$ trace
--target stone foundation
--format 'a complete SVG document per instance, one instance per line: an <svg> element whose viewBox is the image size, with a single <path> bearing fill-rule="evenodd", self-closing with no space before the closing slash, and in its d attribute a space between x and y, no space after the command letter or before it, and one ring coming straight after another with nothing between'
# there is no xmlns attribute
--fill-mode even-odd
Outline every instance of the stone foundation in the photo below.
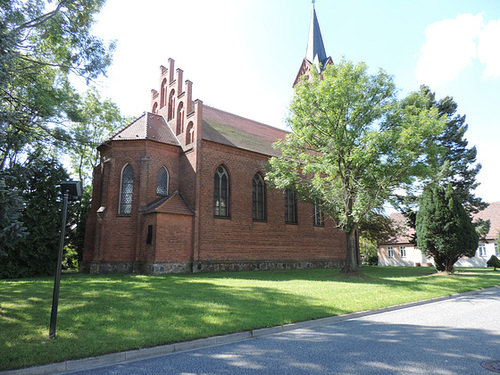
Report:
<svg viewBox="0 0 500 375"><path fill-rule="evenodd" d="M345 264L344 260L311 260L299 261L289 260L271 261L210 261L178 263L157 262L153 263L133 262L116 262L96 261L89 263L83 261L80 267L80 272L85 273L124 273L157 274L203 272L242 271L273 270L315 269L323 268L341 268Z"/></svg>
<svg viewBox="0 0 500 375"><path fill-rule="evenodd" d="M288 260L272 261L266 260L268 261L208 261L196 262L193 266L193 272L209 272L232 271L243 271L266 270L282 270L305 269L332 268L341 268L345 264L345 260L308 260L302 261Z"/></svg>

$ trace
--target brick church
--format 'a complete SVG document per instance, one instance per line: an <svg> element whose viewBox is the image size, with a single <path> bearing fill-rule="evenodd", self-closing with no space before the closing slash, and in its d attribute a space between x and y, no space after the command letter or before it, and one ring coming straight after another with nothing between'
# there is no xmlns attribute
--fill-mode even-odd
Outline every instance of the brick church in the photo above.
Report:
<svg viewBox="0 0 500 375"><path fill-rule="evenodd" d="M84 251L81 271L94 273L115 272L161 273L233 270L312 268L340 267L345 259L346 247L344 232L336 227L334 220L323 214L318 207L298 201L292 190L277 190L266 187L264 163L272 156L279 156L279 152L271 147L274 142L285 137L288 132L205 105L199 100L192 101L192 82L183 79L183 71L174 65L174 60L169 59L167 67L161 66L158 90L152 90L151 109L99 146L100 163L94 170L92 206L87 222ZM311 69L320 69L333 61L326 54L313 3L312 16L307 51L294 84Z"/></svg>

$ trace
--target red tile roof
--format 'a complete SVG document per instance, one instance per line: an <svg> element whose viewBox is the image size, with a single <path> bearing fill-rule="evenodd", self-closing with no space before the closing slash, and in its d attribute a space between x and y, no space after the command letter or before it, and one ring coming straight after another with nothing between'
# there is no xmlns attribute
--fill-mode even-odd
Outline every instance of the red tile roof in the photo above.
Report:
<svg viewBox="0 0 500 375"><path fill-rule="evenodd" d="M490 220L490 230L485 238L490 239L494 239L498 237L498 231L500 228L500 202L491 202L487 208L474 215L474 219L479 218L485 220Z"/></svg>
<svg viewBox="0 0 500 375"><path fill-rule="evenodd" d="M273 149L272 144L278 140L284 138L289 132L251 120L211 107L205 105L203 108L203 114L202 137L206 140L270 156L280 156L280 151Z"/></svg>
<svg viewBox="0 0 500 375"><path fill-rule="evenodd" d="M393 213L389 215L395 227L396 227L398 232L396 237L391 238L383 243L385 244L390 244L409 243L413 237L415 230L408 226L407 219L403 214L399 213Z"/></svg>
<svg viewBox="0 0 500 375"><path fill-rule="evenodd" d="M147 112L146 112L127 126L115 134L109 139L114 141L118 140L131 140L146 139L162 143L174 145L179 145L179 142L166 122L163 116Z"/></svg>
<svg viewBox="0 0 500 375"><path fill-rule="evenodd" d="M490 220L490 229L485 239L496 239L498 236L498 231L500 228L500 202L493 202L484 210L474 215L473 216L473 220L477 219ZM399 213L394 213L389 216L393 222L398 228L399 232L397 236L383 243L386 244L409 243L414 233L414 229L409 227L403 214Z"/></svg>
<svg viewBox="0 0 500 375"><path fill-rule="evenodd" d="M193 211L182 197L178 191L176 191L168 196L161 199L155 203L147 207L146 211L150 213L156 212L159 213L166 213L184 215L194 215Z"/></svg>

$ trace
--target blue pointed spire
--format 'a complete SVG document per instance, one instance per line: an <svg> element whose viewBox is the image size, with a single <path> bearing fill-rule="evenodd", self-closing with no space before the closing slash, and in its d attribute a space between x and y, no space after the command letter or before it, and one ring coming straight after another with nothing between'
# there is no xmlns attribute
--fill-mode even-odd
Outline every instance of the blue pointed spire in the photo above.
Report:
<svg viewBox="0 0 500 375"><path fill-rule="evenodd" d="M311 64L315 65L319 69L320 65L322 70L323 70L329 58L326 53L325 47L324 46L320 28L315 9L315 0L312 0L312 14L307 47L306 54L306 58Z"/></svg>

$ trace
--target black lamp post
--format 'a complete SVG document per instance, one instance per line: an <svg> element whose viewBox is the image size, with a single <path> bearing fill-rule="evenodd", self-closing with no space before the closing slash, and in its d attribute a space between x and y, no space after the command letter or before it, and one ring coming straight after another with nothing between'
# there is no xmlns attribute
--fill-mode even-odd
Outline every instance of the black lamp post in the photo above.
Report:
<svg viewBox="0 0 500 375"><path fill-rule="evenodd" d="M57 269L55 278L53 294L52 307L50 321L49 338L55 338L58 303L62 261L64 243L68 201L75 201L80 199L82 195L82 185L81 181L65 181L60 184L63 195L63 202L62 221L60 235Z"/></svg>

